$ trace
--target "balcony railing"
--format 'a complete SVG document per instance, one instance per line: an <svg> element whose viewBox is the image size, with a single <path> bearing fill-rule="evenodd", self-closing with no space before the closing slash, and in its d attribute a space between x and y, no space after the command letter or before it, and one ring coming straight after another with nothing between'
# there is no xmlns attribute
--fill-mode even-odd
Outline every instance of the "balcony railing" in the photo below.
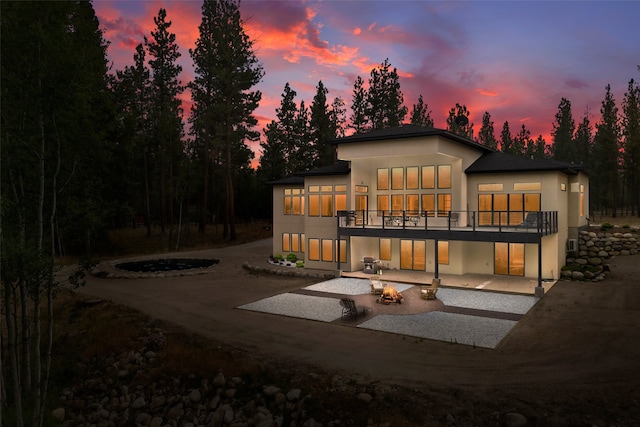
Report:
<svg viewBox="0 0 640 427"><path fill-rule="evenodd" d="M338 227L343 228L384 229L396 230L401 229L416 229L432 230L514 232L535 233L543 235L558 233L558 218L557 211L533 211L527 212L505 211L433 211L385 210L351 210L338 212Z"/></svg>

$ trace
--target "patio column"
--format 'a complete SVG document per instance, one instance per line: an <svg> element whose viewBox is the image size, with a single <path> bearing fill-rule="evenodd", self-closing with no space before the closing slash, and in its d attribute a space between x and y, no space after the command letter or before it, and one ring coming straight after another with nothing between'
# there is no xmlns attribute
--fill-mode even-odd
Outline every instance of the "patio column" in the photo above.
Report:
<svg viewBox="0 0 640 427"><path fill-rule="evenodd" d="M438 253L438 239L435 239L435 263L435 277L436 279L439 278L439 272Z"/></svg>
<svg viewBox="0 0 640 427"><path fill-rule="evenodd" d="M539 236L538 241L538 283L535 289L534 293L536 297L541 298L544 296L544 289L542 285L542 238L543 237Z"/></svg>

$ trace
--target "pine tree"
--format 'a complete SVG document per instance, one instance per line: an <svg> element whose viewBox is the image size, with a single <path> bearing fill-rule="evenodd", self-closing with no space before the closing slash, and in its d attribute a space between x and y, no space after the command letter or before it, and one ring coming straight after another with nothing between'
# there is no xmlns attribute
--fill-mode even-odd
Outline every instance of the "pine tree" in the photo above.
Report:
<svg viewBox="0 0 640 427"><path fill-rule="evenodd" d="M352 99L352 107L351 105L352 114L350 117L351 124L349 126L354 130L355 134L360 134L366 132L369 128L367 117L367 93L364 87L364 82L360 76L358 76L354 84Z"/></svg>
<svg viewBox="0 0 640 427"><path fill-rule="evenodd" d="M334 132L336 138L343 137L345 136L346 111L345 107L345 103L342 98L336 97L333 101L331 106L330 115L330 121L333 128ZM335 162L335 150L334 148L334 164Z"/></svg>
<svg viewBox="0 0 640 427"><path fill-rule="evenodd" d="M575 133L575 143L578 150L575 162L584 165L589 165L591 154L593 147L593 129L590 122L588 110L587 110Z"/></svg>
<svg viewBox="0 0 640 427"><path fill-rule="evenodd" d="M513 138L511 134L509 125L508 121L505 121L502 128L501 135L500 150L505 153L513 153Z"/></svg>
<svg viewBox="0 0 640 427"><path fill-rule="evenodd" d="M271 171L269 180L279 179L299 171L297 161L299 147L297 143L296 130L296 121L297 107L295 103L295 98L297 94L290 86L287 81L283 90L280 108L276 109L276 114L277 120L272 120L263 131L266 137L266 142L261 144L263 151L263 160L260 161L264 171Z"/></svg>
<svg viewBox="0 0 640 427"><path fill-rule="evenodd" d="M477 142L487 147L492 149L497 150L498 141L495 136L494 123L491 119L490 113L486 111L483 115L481 128L478 134Z"/></svg>
<svg viewBox="0 0 640 427"><path fill-rule="evenodd" d="M558 108L553 125L552 136L552 149L554 159L569 162L576 163L578 156L578 150L574 140L575 124L572 116L571 107L571 102L563 97Z"/></svg>
<svg viewBox="0 0 640 427"><path fill-rule="evenodd" d="M630 196L631 212L640 216L640 86L632 78L629 82L627 91L624 96L622 107L623 111L622 122L622 133L624 141L624 170Z"/></svg>
<svg viewBox="0 0 640 427"><path fill-rule="evenodd" d="M316 87L316 94L311 105L310 128L311 131L312 145L314 149L314 164L317 166L326 166L335 163L335 147L326 143L336 137L336 129L331 120L331 112L327 102L328 89L323 84L321 80Z"/></svg>
<svg viewBox="0 0 640 427"><path fill-rule="evenodd" d="M428 110L428 105L423 102L423 97L420 93L418 100L418 103L413 105L411 115L410 123L414 125L418 125L433 128L435 123L431 117L431 111Z"/></svg>
<svg viewBox="0 0 640 427"><path fill-rule="evenodd" d="M366 97L366 109L365 109L367 120L372 129L379 129L398 126L403 122L407 112L407 107L403 106L404 99L400 87L399 78L396 67L392 69L388 59L386 59L379 67L372 69L369 80L369 87Z"/></svg>
<svg viewBox="0 0 640 427"><path fill-rule="evenodd" d="M178 97L184 89L178 78L183 68L176 62L180 56L179 48L175 41L176 35L168 31L172 23L166 20L166 10L161 8L154 20L156 27L155 31L151 31L151 39L145 38L145 45L149 54L149 65L151 72L151 83L150 94L153 107L150 112L150 134L152 142L152 149L156 152L160 177L159 187L160 191L160 219L161 231L164 235L167 222L173 223L173 210L168 214L168 205L174 197L174 174L179 168L183 152L181 141L183 135L181 102Z"/></svg>
<svg viewBox="0 0 640 427"><path fill-rule="evenodd" d="M456 103L455 107L451 107L447 120L447 130L455 134L469 139L473 139L473 128L474 124L469 121L470 113L465 105L461 105Z"/></svg>
<svg viewBox="0 0 640 427"><path fill-rule="evenodd" d="M203 141L203 155L206 162L210 159L209 147L218 149L224 170L223 176L225 193L224 228L223 237L236 241L233 171L246 166L250 159L245 141L258 139L259 134L251 129L258 123L253 114L262 96L261 92L251 90L263 77L263 69L253 51L253 44L244 30L238 2L233 0L205 0L202 7L202 21L199 27L200 34L195 49L190 49L190 54L194 62L195 77L190 85L193 100L192 121L196 138Z"/></svg>
<svg viewBox="0 0 640 427"><path fill-rule="evenodd" d="M518 155L526 155L526 148L533 143L530 132L523 123L519 132L513 139L511 149L511 153Z"/></svg>
<svg viewBox="0 0 640 427"><path fill-rule="evenodd" d="M602 214L606 214L610 212L613 217L617 216L619 189L619 168L620 128L618 114L618 109L612 94L610 85L607 85L605 97L601 107L602 122L596 125L596 133L594 138L593 165L594 174L590 182L593 206L600 209Z"/></svg>
<svg viewBox="0 0 640 427"><path fill-rule="evenodd" d="M149 179L149 157L148 136L150 132L150 113L151 109L150 86L150 72L146 64L146 52L142 44L138 44L133 57L134 65L125 67L122 71L118 70L113 81L113 88L121 116L122 130L119 147L126 150L124 155L119 156L122 162L131 161L130 172L122 175L118 183L125 183L119 194L130 193L129 197L132 205L130 215L144 211L145 224L147 231L147 236L151 236L151 213ZM142 176L138 177L138 171L135 164L143 164ZM142 189L137 189L139 182L144 183ZM134 201L143 200L142 207ZM120 206L128 204L123 201Z"/></svg>

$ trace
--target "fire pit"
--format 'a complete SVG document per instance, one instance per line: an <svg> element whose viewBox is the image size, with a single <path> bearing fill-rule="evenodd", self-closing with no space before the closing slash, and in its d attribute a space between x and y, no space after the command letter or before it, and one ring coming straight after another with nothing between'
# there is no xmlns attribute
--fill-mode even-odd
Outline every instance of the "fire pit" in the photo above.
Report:
<svg viewBox="0 0 640 427"><path fill-rule="evenodd" d="M403 297L401 293L397 291L396 287L392 285L388 284L383 288L381 296L377 298L376 302L388 305L392 303L401 304Z"/></svg>

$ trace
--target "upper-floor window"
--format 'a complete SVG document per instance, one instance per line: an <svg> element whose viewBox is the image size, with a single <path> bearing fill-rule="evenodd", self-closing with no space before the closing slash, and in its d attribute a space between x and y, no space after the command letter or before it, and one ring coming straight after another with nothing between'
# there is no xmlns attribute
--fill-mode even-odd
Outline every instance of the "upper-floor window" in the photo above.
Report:
<svg viewBox="0 0 640 427"><path fill-rule="evenodd" d="M395 167L391 169L392 176L391 174L391 184L392 182L391 189L394 190L400 190L404 189L404 168L400 167Z"/></svg>
<svg viewBox="0 0 640 427"><path fill-rule="evenodd" d="M416 165L415 167L407 167L406 170L406 189L418 189L419 187L419 169Z"/></svg>
<svg viewBox="0 0 640 427"><path fill-rule="evenodd" d="M435 189L435 166L422 166L422 189Z"/></svg>
<svg viewBox="0 0 640 427"><path fill-rule="evenodd" d="M380 190L388 190L389 188L389 169L387 168L381 168L377 170L377 189Z"/></svg>
<svg viewBox="0 0 640 427"><path fill-rule="evenodd" d="M321 185L323 186L313 185L309 187L308 205L309 203L308 214L310 216L316 216L331 217L337 214L337 211L346 210L347 208L346 185Z"/></svg>
<svg viewBox="0 0 640 427"><path fill-rule="evenodd" d="M284 215L304 215L304 189L296 188L284 188Z"/></svg>
<svg viewBox="0 0 640 427"><path fill-rule="evenodd" d="M438 165L438 189L446 189L451 188L451 165Z"/></svg>

